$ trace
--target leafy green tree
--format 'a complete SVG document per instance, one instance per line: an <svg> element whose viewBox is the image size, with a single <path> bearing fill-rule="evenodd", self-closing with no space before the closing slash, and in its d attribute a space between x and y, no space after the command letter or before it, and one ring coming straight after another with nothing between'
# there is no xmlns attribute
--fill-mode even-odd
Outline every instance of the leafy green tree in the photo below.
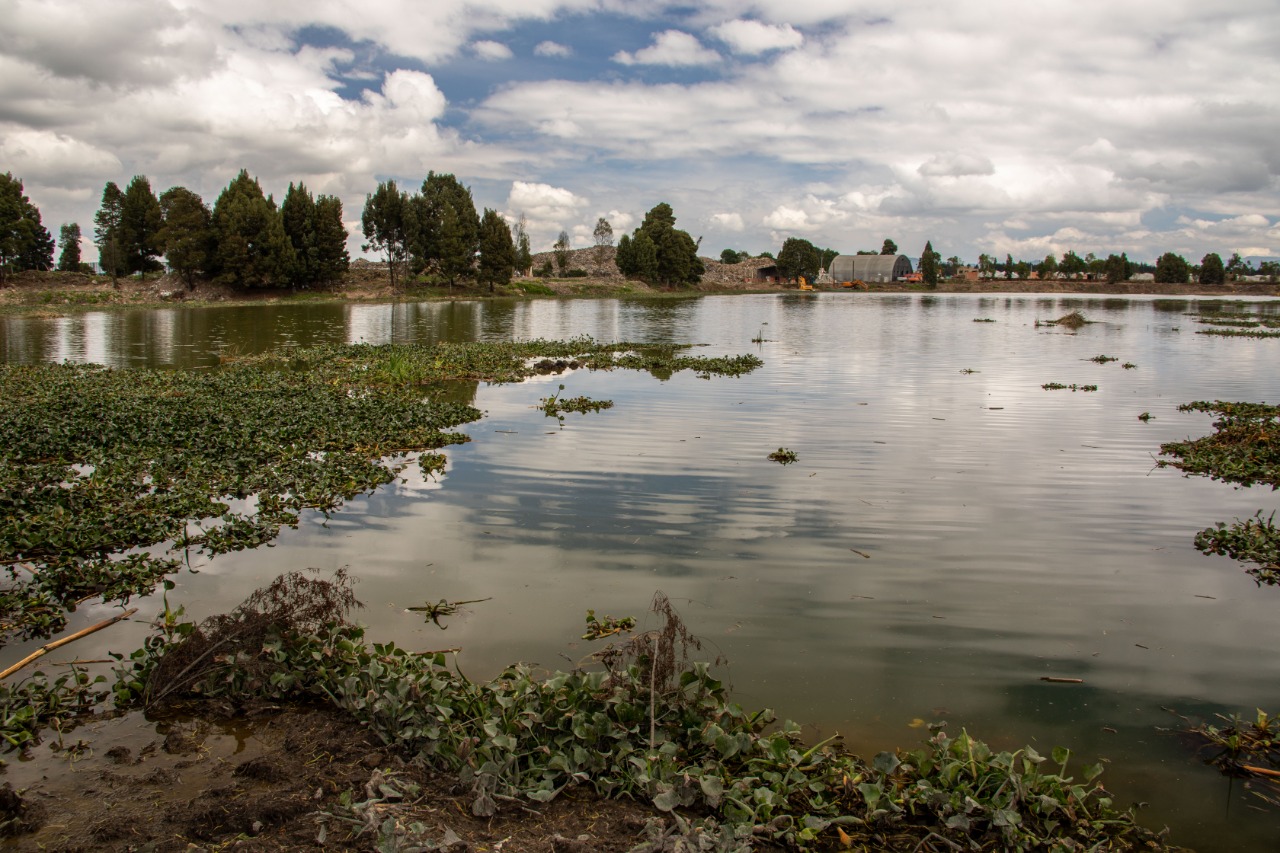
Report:
<svg viewBox="0 0 1280 853"><path fill-rule="evenodd" d="M315 202L314 260L313 281L323 284L333 283L349 270L350 258L347 248L349 233L343 221L343 208L340 198L330 195L319 195Z"/></svg>
<svg viewBox="0 0 1280 853"><path fill-rule="evenodd" d="M569 234L565 230L561 230L553 247L554 255L558 271L562 276L566 271L568 266L570 246L571 246Z"/></svg>
<svg viewBox="0 0 1280 853"><path fill-rule="evenodd" d="M597 266L603 265L608 254L607 249L613 246L614 242L613 230L611 225L605 217L599 217L593 231L596 249L595 254L595 261Z"/></svg>
<svg viewBox="0 0 1280 853"><path fill-rule="evenodd" d="M362 231L367 242L361 249L385 254L388 267L392 292L396 290L395 268L408 255L407 240L407 216L408 200L405 194L399 191L394 180L380 182L375 192L367 195L362 215Z"/></svg>
<svg viewBox="0 0 1280 853"><path fill-rule="evenodd" d="M1032 271L1032 264L1026 261L1018 260L1014 265L1014 270L1020 279L1025 280L1029 279Z"/></svg>
<svg viewBox="0 0 1280 853"><path fill-rule="evenodd" d="M1041 280L1046 280L1055 278L1058 272L1058 263L1056 257L1052 254L1048 254L1038 268Z"/></svg>
<svg viewBox="0 0 1280 853"><path fill-rule="evenodd" d="M879 255L898 255L898 246L892 239L886 238L883 242Z"/></svg>
<svg viewBox="0 0 1280 853"><path fill-rule="evenodd" d="M1117 283L1127 281L1131 275L1131 271L1126 252L1116 256L1114 253L1109 255L1104 264L1104 273L1109 283Z"/></svg>
<svg viewBox="0 0 1280 853"><path fill-rule="evenodd" d="M1067 277L1073 279L1083 274L1087 269L1087 265L1086 261L1078 256L1072 249L1065 253L1059 266L1059 271Z"/></svg>
<svg viewBox="0 0 1280 853"><path fill-rule="evenodd" d="M1272 261L1264 261L1259 264L1258 273L1267 277L1268 281L1275 282L1280 275L1280 262Z"/></svg>
<svg viewBox="0 0 1280 853"><path fill-rule="evenodd" d="M1186 284L1189 278L1190 269L1188 262L1179 255L1170 252L1161 255L1156 264L1155 281L1161 283Z"/></svg>
<svg viewBox="0 0 1280 853"><path fill-rule="evenodd" d="M159 199L162 217L159 241L171 270L186 281L188 289L194 288L196 275L208 272L214 243L212 213L199 195L185 187L175 186L164 192Z"/></svg>
<svg viewBox="0 0 1280 853"><path fill-rule="evenodd" d="M806 239L792 237L785 240L777 256L777 266L780 277L793 278L803 276L811 281L817 276L822 264L822 252Z"/></svg>
<svg viewBox="0 0 1280 853"><path fill-rule="evenodd" d="M281 286L289 281L295 262L293 248L284 230L279 211L271 198L264 195L259 182L243 169L221 194L215 203L212 218L214 245L212 256L212 271L218 280L241 287Z"/></svg>
<svg viewBox="0 0 1280 853"><path fill-rule="evenodd" d="M47 270L53 267L54 240L42 223L40 211L25 194L22 181L7 172L0 176L0 284L8 270Z"/></svg>
<svg viewBox="0 0 1280 853"><path fill-rule="evenodd" d="M1014 263L1011 254L1007 254L1004 269L1006 281L1007 280L1011 279L1014 269Z"/></svg>
<svg viewBox="0 0 1280 853"><path fill-rule="evenodd" d="M57 269L66 272L76 272L80 270L81 257L80 244L82 237L80 227L77 222L61 225L58 243L61 247Z"/></svg>
<svg viewBox="0 0 1280 853"><path fill-rule="evenodd" d="M1238 253L1232 253L1231 257L1225 268L1227 278L1231 280L1238 280L1245 276L1253 274L1253 270L1249 261L1242 259Z"/></svg>
<svg viewBox="0 0 1280 853"><path fill-rule="evenodd" d="M162 220L160 204L146 177L139 175L132 179L126 189L121 207L120 234L123 244L124 264L127 272L144 274L160 270L162 266L158 259L162 253L159 236Z"/></svg>
<svg viewBox="0 0 1280 853"><path fill-rule="evenodd" d="M978 264L979 273L985 277L994 273L995 267L995 263L993 258L984 253L979 255Z"/></svg>
<svg viewBox="0 0 1280 853"><path fill-rule="evenodd" d="M721 263L731 265L740 263L743 259L739 252L727 248L722 251L720 258Z"/></svg>
<svg viewBox="0 0 1280 853"><path fill-rule="evenodd" d="M1209 253L1204 256L1200 265L1199 278L1200 284L1215 285L1225 284L1225 269L1221 257L1216 253Z"/></svg>
<svg viewBox="0 0 1280 853"><path fill-rule="evenodd" d="M316 240L316 201L301 181L295 186L291 181L280 207L282 226L294 252L294 265L290 276L291 284L306 286L316 281L319 261Z"/></svg>
<svg viewBox="0 0 1280 853"><path fill-rule="evenodd" d="M933 250L931 241L927 241L920 259L919 267L924 283L932 287L936 287L939 281L939 271L941 254Z"/></svg>
<svg viewBox="0 0 1280 853"><path fill-rule="evenodd" d="M121 231L125 195L115 183L108 181L104 187L99 210L95 215L95 242L99 251L99 264L103 272L110 275L114 283L119 276L127 272L125 261L125 242Z"/></svg>
<svg viewBox="0 0 1280 853"><path fill-rule="evenodd" d="M506 284L511 280L517 259L517 253L510 229L504 219L494 210L485 207L480 226L480 242L479 274L481 281L488 281L490 292L493 292L495 284Z"/></svg>
<svg viewBox="0 0 1280 853"><path fill-rule="evenodd" d="M832 261L841 253L837 250L828 248L820 251L821 257L820 261L821 269L828 270Z"/></svg>

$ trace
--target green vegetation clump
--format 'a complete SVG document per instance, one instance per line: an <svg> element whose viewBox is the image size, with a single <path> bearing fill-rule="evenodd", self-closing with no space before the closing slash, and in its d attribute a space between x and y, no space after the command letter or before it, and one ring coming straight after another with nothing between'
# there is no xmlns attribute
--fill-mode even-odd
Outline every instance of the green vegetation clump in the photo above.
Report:
<svg viewBox="0 0 1280 853"><path fill-rule="evenodd" d="M426 474L444 469L445 457L426 451L470 440L452 428L481 418L477 408L447 399L439 382L516 382L535 374L537 358L574 358L590 369L637 368L665 378L682 369L705 375L740 375L763 363L753 356L704 359L676 354L679 347L597 343L584 337L573 341L478 344L324 346L231 360L219 370L204 372L107 369L82 365L0 365L0 564L12 580L0 594L0 638L49 636L65 626L65 613L87 597L119 602L148 592L192 553L213 555L269 543L306 508L331 513L352 497L376 489L415 462Z"/></svg>
<svg viewBox="0 0 1280 853"><path fill-rule="evenodd" d="M1214 433L1199 439L1161 444L1160 454L1171 458L1157 460L1160 467L1175 467L1189 474L1200 475L1246 487L1259 483L1280 489L1280 407L1259 403L1197 401L1179 406L1179 411L1214 413L1219 417L1213 422Z"/></svg>
<svg viewBox="0 0 1280 853"><path fill-rule="evenodd" d="M775 451L769 454L767 458L772 461L785 465L793 463L798 460L798 455L792 450L780 447Z"/></svg>
<svg viewBox="0 0 1280 853"><path fill-rule="evenodd" d="M1264 519L1260 510L1255 516L1244 520L1237 519L1230 526L1220 522L1213 527L1204 529L1196 535L1194 544L1197 549L1206 554L1228 556L1238 561L1254 564L1246 570L1259 584L1280 585L1280 531L1274 524L1274 513Z"/></svg>
<svg viewBox="0 0 1280 853"><path fill-rule="evenodd" d="M1063 390L1068 389L1072 391L1093 392L1098 390L1098 386L1094 384L1077 384L1073 383L1069 385L1053 382L1042 384L1042 389L1047 390Z"/></svg>
<svg viewBox="0 0 1280 853"><path fill-rule="evenodd" d="M1258 709L1254 720L1250 722L1235 716L1229 718L1219 716L1228 724L1222 727L1206 724L1197 726L1190 731L1220 751L1208 759L1209 763L1217 767L1226 775L1250 778L1256 783L1248 786L1253 794L1272 806L1280 806L1280 720Z"/></svg>
<svg viewBox="0 0 1280 853"><path fill-rule="evenodd" d="M1255 338L1271 338L1280 337L1280 330L1269 330L1242 328L1212 328L1212 329L1197 330L1196 334L1215 336Z"/></svg>
<svg viewBox="0 0 1280 853"><path fill-rule="evenodd" d="M258 594L234 613L197 626L175 623L118 669L117 702L124 707L157 696L279 701L320 700L344 709L386 743L439 770L457 775L477 816L493 816L502 802L546 803L573 789L641 800L668 814L687 849L744 850L763 842L801 851L859 844L866 849L921 849L929 839L974 850L1161 849L1163 840L1136 824L1132 810L1120 810L1098 780L1101 763L1068 774L1071 752L1057 748L1047 758L1031 748L999 753L963 732L952 738L935 725L933 736L918 750L880 753L869 763L843 750L838 737L805 745L794 723L777 724L770 710L750 712L733 702L709 665L689 658L700 646L660 593L653 604L661 626L594 654L588 668L539 676L527 665L513 665L489 682L471 682L439 652L415 654L391 644L368 644L361 628L341 620L318 626L288 617L296 609L315 614L349 598L324 581L285 576L283 596ZM414 832L411 803L384 811L396 831ZM606 619L587 628L614 627L627 621ZM279 601L290 602L283 612L272 608ZM306 607L315 596L323 606Z"/></svg>

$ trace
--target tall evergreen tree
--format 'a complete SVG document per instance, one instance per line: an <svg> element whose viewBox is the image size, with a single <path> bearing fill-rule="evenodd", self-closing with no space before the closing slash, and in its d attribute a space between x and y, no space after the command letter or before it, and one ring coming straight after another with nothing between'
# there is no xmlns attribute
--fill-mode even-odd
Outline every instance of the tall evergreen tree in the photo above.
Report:
<svg viewBox="0 0 1280 853"><path fill-rule="evenodd" d="M287 282L295 262L293 249L285 233L279 212L271 198L264 195L258 181L243 169L221 194L215 203L212 218L214 237L212 270L218 280L242 287L281 286Z"/></svg>
<svg viewBox="0 0 1280 853"><path fill-rule="evenodd" d="M125 195L114 182L108 181L104 188L99 209L94 218L95 226L94 237L99 253L99 265L102 271L111 276L114 283L119 276L128 272L125 260L125 241L122 232L122 220Z"/></svg>
<svg viewBox="0 0 1280 853"><path fill-rule="evenodd" d="M939 270L941 255L933 250L931 241L927 241L920 259L919 268L924 283L932 287L936 287L939 280Z"/></svg>
<svg viewBox="0 0 1280 853"><path fill-rule="evenodd" d="M316 202L303 183L299 182L296 186L291 181L280 207L282 227L294 251L294 265L290 276L292 284L305 286L317 281L318 254L316 243Z"/></svg>
<svg viewBox="0 0 1280 853"><path fill-rule="evenodd" d="M82 238L79 223L69 223L61 225L59 237L60 250L57 268L61 271L70 272L78 272L81 261L80 243Z"/></svg>
<svg viewBox="0 0 1280 853"><path fill-rule="evenodd" d="M349 269L350 259L347 247L348 232L344 224L342 203L336 196L319 195L315 203L315 232L314 236L315 252L315 281L324 284L332 283L340 279Z"/></svg>
<svg viewBox="0 0 1280 853"><path fill-rule="evenodd" d="M380 182L375 193L367 195L362 215L362 230L367 243L361 248L385 254L388 265L392 292L396 290L396 265L405 259L407 252L407 212L408 201L406 195L399 190L394 180Z"/></svg>
<svg viewBox="0 0 1280 853"><path fill-rule="evenodd" d="M139 175L132 179L125 191L121 207L120 234L123 245L123 262L127 272L144 274L162 269L158 259L162 252L158 236L163 221L159 202L146 177Z"/></svg>
<svg viewBox="0 0 1280 853"><path fill-rule="evenodd" d="M517 258L515 245L512 239L511 231L507 224L495 210L485 208L480 227L479 252L479 276L482 282L488 282L490 291L493 292L495 284L506 284L511 280Z"/></svg>
<svg viewBox="0 0 1280 853"><path fill-rule="evenodd" d="M687 232L675 228L676 218L669 204L659 203L647 213L643 222L633 233L630 245L625 250L619 242L618 255L630 255L616 262L623 273L666 285L682 285L697 283L706 269L697 254L698 244ZM653 246L651 260L649 247L641 243L641 235Z"/></svg>
<svg viewBox="0 0 1280 853"><path fill-rule="evenodd" d="M631 251L631 265L634 275L642 279L650 281L657 280L659 269L658 252L657 247L652 238L647 232L639 230L632 242Z"/></svg>
<svg viewBox="0 0 1280 853"><path fill-rule="evenodd" d="M22 181L7 172L0 176L0 284L9 270L47 270L53 267L54 240L42 223L40 211L25 194Z"/></svg>
<svg viewBox="0 0 1280 853"><path fill-rule="evenodd" d="M898 255L898 246L892 239L886 238L883 242L882 247L879 254L884 255Z"/></svg>
<svg viewBox="0 0 1280 853"><path fill-rule="evenodd" d="M475 257L479 247L480 222L470 190L461 184L454 175L429 172L418 195L411 200L406 225L408 245L416 268L421 269L432 266L453 285L458 278L474 274Z"/></svg>
<svg viewBox="0 0 1280 853"><path fill-rule="evenodd" d="M171 270L185 281L189 290L194 288L196 276L209 270L214 242L212 223L212 213L199 195L185 187L175 186L164 192L159 199L162 217L159 241Z"/></svg>
<svg viewBox="0 0 1280 853"><path fill-rule="evenodd" d="M639 275L635 262L634 248L632 238L628 235L624 234L619 238L615 253L615 264L620 272L627 277Z"/></svg>

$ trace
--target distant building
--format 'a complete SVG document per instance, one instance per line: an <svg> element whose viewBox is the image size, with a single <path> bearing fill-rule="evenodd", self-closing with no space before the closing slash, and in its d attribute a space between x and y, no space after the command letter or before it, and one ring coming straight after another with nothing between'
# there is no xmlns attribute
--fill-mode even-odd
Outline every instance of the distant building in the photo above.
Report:
<svg viewBox="0 0 1280 853"><path fill-rule="evenodd" d="M1140 282L1154 282L1154 273L1136 273L1129 277L1129 281Z"/></svg>
<svg viewBox="0 0 1280 853"><path fill-rule="evenodd" d="M832 279L836 282L844 282L858 280L866 282L890 282L899 280L911 274L913 269L910 259L904 255L838 255L831 262L829 269Z"/></svg>

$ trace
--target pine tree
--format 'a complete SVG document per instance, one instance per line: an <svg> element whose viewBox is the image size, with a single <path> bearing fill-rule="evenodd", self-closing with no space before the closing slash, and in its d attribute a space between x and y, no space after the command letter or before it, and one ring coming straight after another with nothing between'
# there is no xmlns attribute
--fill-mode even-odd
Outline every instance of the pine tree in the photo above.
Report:
<svg viewBox="0 0 1280 853"><path fill-rule="evenodd" d="M932 247L931 241L927 241L920 260L919 269L924 283L932 287L936 287L939 280L939 262L941 258L940 253L935 252Z"/></svg>
<svg viewBox="0 0 1280 853"><path fill-rule="evenodd" d="M319 195L315 203L315 281L326 285L337 281L349 270L350 260L347 248L348 232L343 222L343 210L341 200L335 196Z"/></svg>
<svg viewBox="0 0 1280 853"><path fill-rule="evenodd" d="M22 181L7 172L0 176L0 284L9 270L47 270L53 266L54 241L42 222L40 211L25 194Z"/></svg>
<svg viewBox="0 0 1280 853"><path fill-rule="evenodd" d="M212 220L215 246L212 258L213 271L218 280L243 287L281 286L288 281L295 262L293 248L285 233L279 212L271 198L264 195L258 182L243 169L221 194L215 203Z"/></svg>
<svg viewBox="0 0 1280 853"><path fill-rule="evenodd" d="M419 194L410 201L406 221L407 243L416 268L420 270L432 266L447 279L451 288L458 278L474 274L475 256L479 246L480 222L470 190L458 182L454 175L429 172Z"/></svg>
<svg viewBox="0 0 1280 853"><path fill-rule="evenodd" d="M479 273L481 281L488 281L490 292L493 292L495 284L506 284L511 280L517 258L515 245L508 225L495 210L485 208L481 221L479 247L480 252Z"/></svg>
<svg viewBox="0 0 1280 853"><path fill-rule="evenodd" d="M171 270L185 280L189 290L194 288L196 275L209 271L214 240L211 211L200 196L184 187L176 186L164 192L159 199L162 217L159 241Z"/></svg>
<svg viewBox="0 0 1280 853"><path fill-rule="evenodd" d="M643 222L633 233L630 245L624 249L621 240L618 247L619 267L625 274L668 285L694 284L700 280L705 268L697 253L699 244L686 232L675 228L676 218L669 204L659 203L647 213ZM651 260L648 245L642 247L641 236L653 245Z"/></svg>
<svg viewBox="0 0 1280 853"><path fill-rule="evenodd" d="M291 182L280 207L282 226L294 252L294 264L290 276L291 284L305 286L317 281L318 254L316 244L316 202L303 183L299 182L296 186Z"/></svg>
<svg viewBox="0 0 1280 853"><path fill-rule="evenodd" d="M61 271L68 272L75 272L79 271L81 260L80 244L82 237L80 227L77 222L61 225L58 243L61 247L57 268Z"/></svg>
<svg viewBox="0 0 1280 853"><path fill-rule="evenodd" d="M623 275L628 277L637 275L637 269L635 265L633 242L629 235L623 234L618 241L615 254L615 265Z"/></svg>
<svg viewBox="0 0 1280 853"><path fill-rule="evenodd" d="M898 255L898 246L892 239L886 238L883 242L882 247L879 254L884 255Z"/></svg>
<svg viewBox="0 0 1280 853"><path fill-rule="evenodd" d="M114 182L106 182L99 209L95 215L95 242L99 251L99 265L103 272L110 275L114 284L119 276L127 272L125 261L125 245L121 229L124 200L124 194Z"/></svg>
<svg viewBox="0 0 1280 853"><path fill-rule="evenodd" d="M121 206L120 225L119 231L122 247L124 268L127 272L144 274L162 269L158 260L161 250L158 235L163 220L159 202L145 176L135 176L126 188Z"/></svg>
<svg viewBox="0 0 1280 853"><path fill-rule="evenodd" d="M396 290L395 266L406 258L408 201L405 194L399 191L394 180L380 182L375 193L367 195L362 216L362 230L367 243L361 248L365 251L372 250L386 255L392 292Z"/></svg>

